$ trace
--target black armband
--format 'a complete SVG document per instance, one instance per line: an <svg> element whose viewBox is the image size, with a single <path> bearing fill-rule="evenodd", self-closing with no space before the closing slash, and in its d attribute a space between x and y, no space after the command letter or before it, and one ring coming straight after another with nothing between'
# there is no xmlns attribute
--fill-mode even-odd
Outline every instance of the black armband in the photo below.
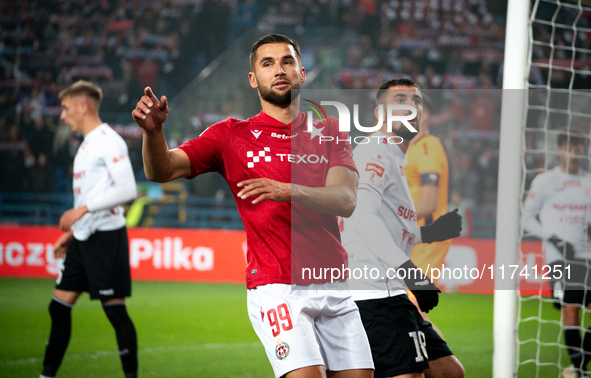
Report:
<svg viewBox="0 0 591 378"><path fill-rule="evenodd" d="M420 174L420 182L421 186L426 185L433 185L438 187L439 185L440 174L433 172L426 172Z"/></svg>

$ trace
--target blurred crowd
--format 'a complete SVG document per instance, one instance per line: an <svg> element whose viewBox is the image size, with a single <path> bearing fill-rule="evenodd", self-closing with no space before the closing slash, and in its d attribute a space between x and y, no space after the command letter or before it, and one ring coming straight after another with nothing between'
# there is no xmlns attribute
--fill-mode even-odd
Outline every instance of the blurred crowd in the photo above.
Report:
<svg viewBox="0 0 591 378"><path fill-rule="evenodd" d="M59 122L60 110L58 96L60 90L79 79L90 80L100 85L105 93L101 113L103 120L112 122L120 114L129 115L132 104L147 84L172 95L224 48L226 31L230 16L230 2L218 1L107 1L75 0L11 1L0 1L0 158L3 178L0 188L4 192L48 192L69 190L72 160L80 140L79 136L71 134L66 126ZM131 132L126 135L131 150L137 142L137 133ZM53 178L49 180L40 180L44 177Z"/></svg>
<svg viewBox="0 0 591 378"><path fill-rule="evenodd" d="M404 73L425 88L437 89L452 88L478 88L482 89L499 88L501 83L500 68L503 59L504 37L504 17L495 17L490 11L486 0L457 1L453 0L435 0L431 1L392 1L378 2L380 6L372 10L375 19L368 19L368 23L373 29L363 33L361 37L347 52L346 66L334 80L342 88L373 88L378 86L394 72Z"/></svg>
<svg viewBox="0 0 591 378"><path fill-rule="evenodd" d="M79 79L91 80L103 88L105 96L101 109L103 120L113 124L128 142L134 168L141 180L141 134L130 123L129 113L146 84L172 98L210 62L247 30L255 29L265 32L319 28L344 28L356 35L348 47L331 82L337 88L370 89L395 76L411 77L424 88L454 90L456 94L438 99L431 118L431 131L442 139L450 160L450 190L475 204L494 204L498 161L498 122L504 46L504 9L498 9L496 2L483 0L137 0L131 1L51 0L0 1L0 170L0 192L61 192L69 190L72 160L80 141L59 119L58 91ZM589 71L589 54L547 47L549 42L591 50L589 33L574 34L565 28L559 30L541 22L534 25L535 44L531 82L537 85L589 85L590 76L580 75L574 78L565 70L548 71L549 59ZM564 9L558 14L543 4L538 10L540 19L589 28L590 13L578 14L575 8Z"/></svg>

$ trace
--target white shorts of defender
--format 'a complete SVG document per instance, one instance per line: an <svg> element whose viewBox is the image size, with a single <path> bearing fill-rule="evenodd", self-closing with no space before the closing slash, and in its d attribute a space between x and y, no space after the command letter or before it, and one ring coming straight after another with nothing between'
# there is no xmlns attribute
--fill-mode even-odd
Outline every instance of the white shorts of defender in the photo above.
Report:
<svg viewBox="0 0 591 378"><path fill-rule="evenodd" d="M307 366L324 365L327 370L339 371L353 369L374 369L369 343L362 324L358 308L352 299L350 291L346 289L346 283L337 282L320 284L304 285L270 284L261 286L248 290L247 305L250 319L256 333L263 344L276 378L280 377L291 371Z"/></svg>

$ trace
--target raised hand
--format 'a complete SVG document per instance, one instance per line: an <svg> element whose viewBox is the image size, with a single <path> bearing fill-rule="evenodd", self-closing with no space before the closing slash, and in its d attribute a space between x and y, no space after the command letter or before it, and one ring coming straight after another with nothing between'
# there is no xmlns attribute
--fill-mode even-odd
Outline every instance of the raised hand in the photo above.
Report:
<svg viewBox="0 0 591 378"><path fill-rule="evenodd" d="M144 96L140 99L132 113L132 116L134 120L144 131L149 133L162 130L162 126L166 119L169 111L168 104L166 96L162 96L160 100L157 99L150 87L146 87L144 91Z"/></svg>
<svg viewBox="0 0 591 378"><path fill-rule="evenodd" d="M461 221L462 223L462 216L458 212L457 207L456 209L443 215L430 224L420 228L423 243L428 243L447 240L459 236L462 230Z"/></svg>

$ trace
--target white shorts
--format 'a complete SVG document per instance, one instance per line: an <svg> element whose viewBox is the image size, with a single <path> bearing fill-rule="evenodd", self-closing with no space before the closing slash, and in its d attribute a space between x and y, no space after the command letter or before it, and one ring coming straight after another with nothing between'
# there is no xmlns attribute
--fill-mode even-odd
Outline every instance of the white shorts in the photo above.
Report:
<svg viewBox="0 0 591 378"><path fill-rule="evenodd" d="M337 282L309 285L268 284L248 290L247 305L250 319L256 333L263 344L276 377L280 377L296 369L316 365L324 365L327 370L336 371L355 369L374 369L370 347L356 304L351 298L351 293L346 289L346 283Z"/></svg>

